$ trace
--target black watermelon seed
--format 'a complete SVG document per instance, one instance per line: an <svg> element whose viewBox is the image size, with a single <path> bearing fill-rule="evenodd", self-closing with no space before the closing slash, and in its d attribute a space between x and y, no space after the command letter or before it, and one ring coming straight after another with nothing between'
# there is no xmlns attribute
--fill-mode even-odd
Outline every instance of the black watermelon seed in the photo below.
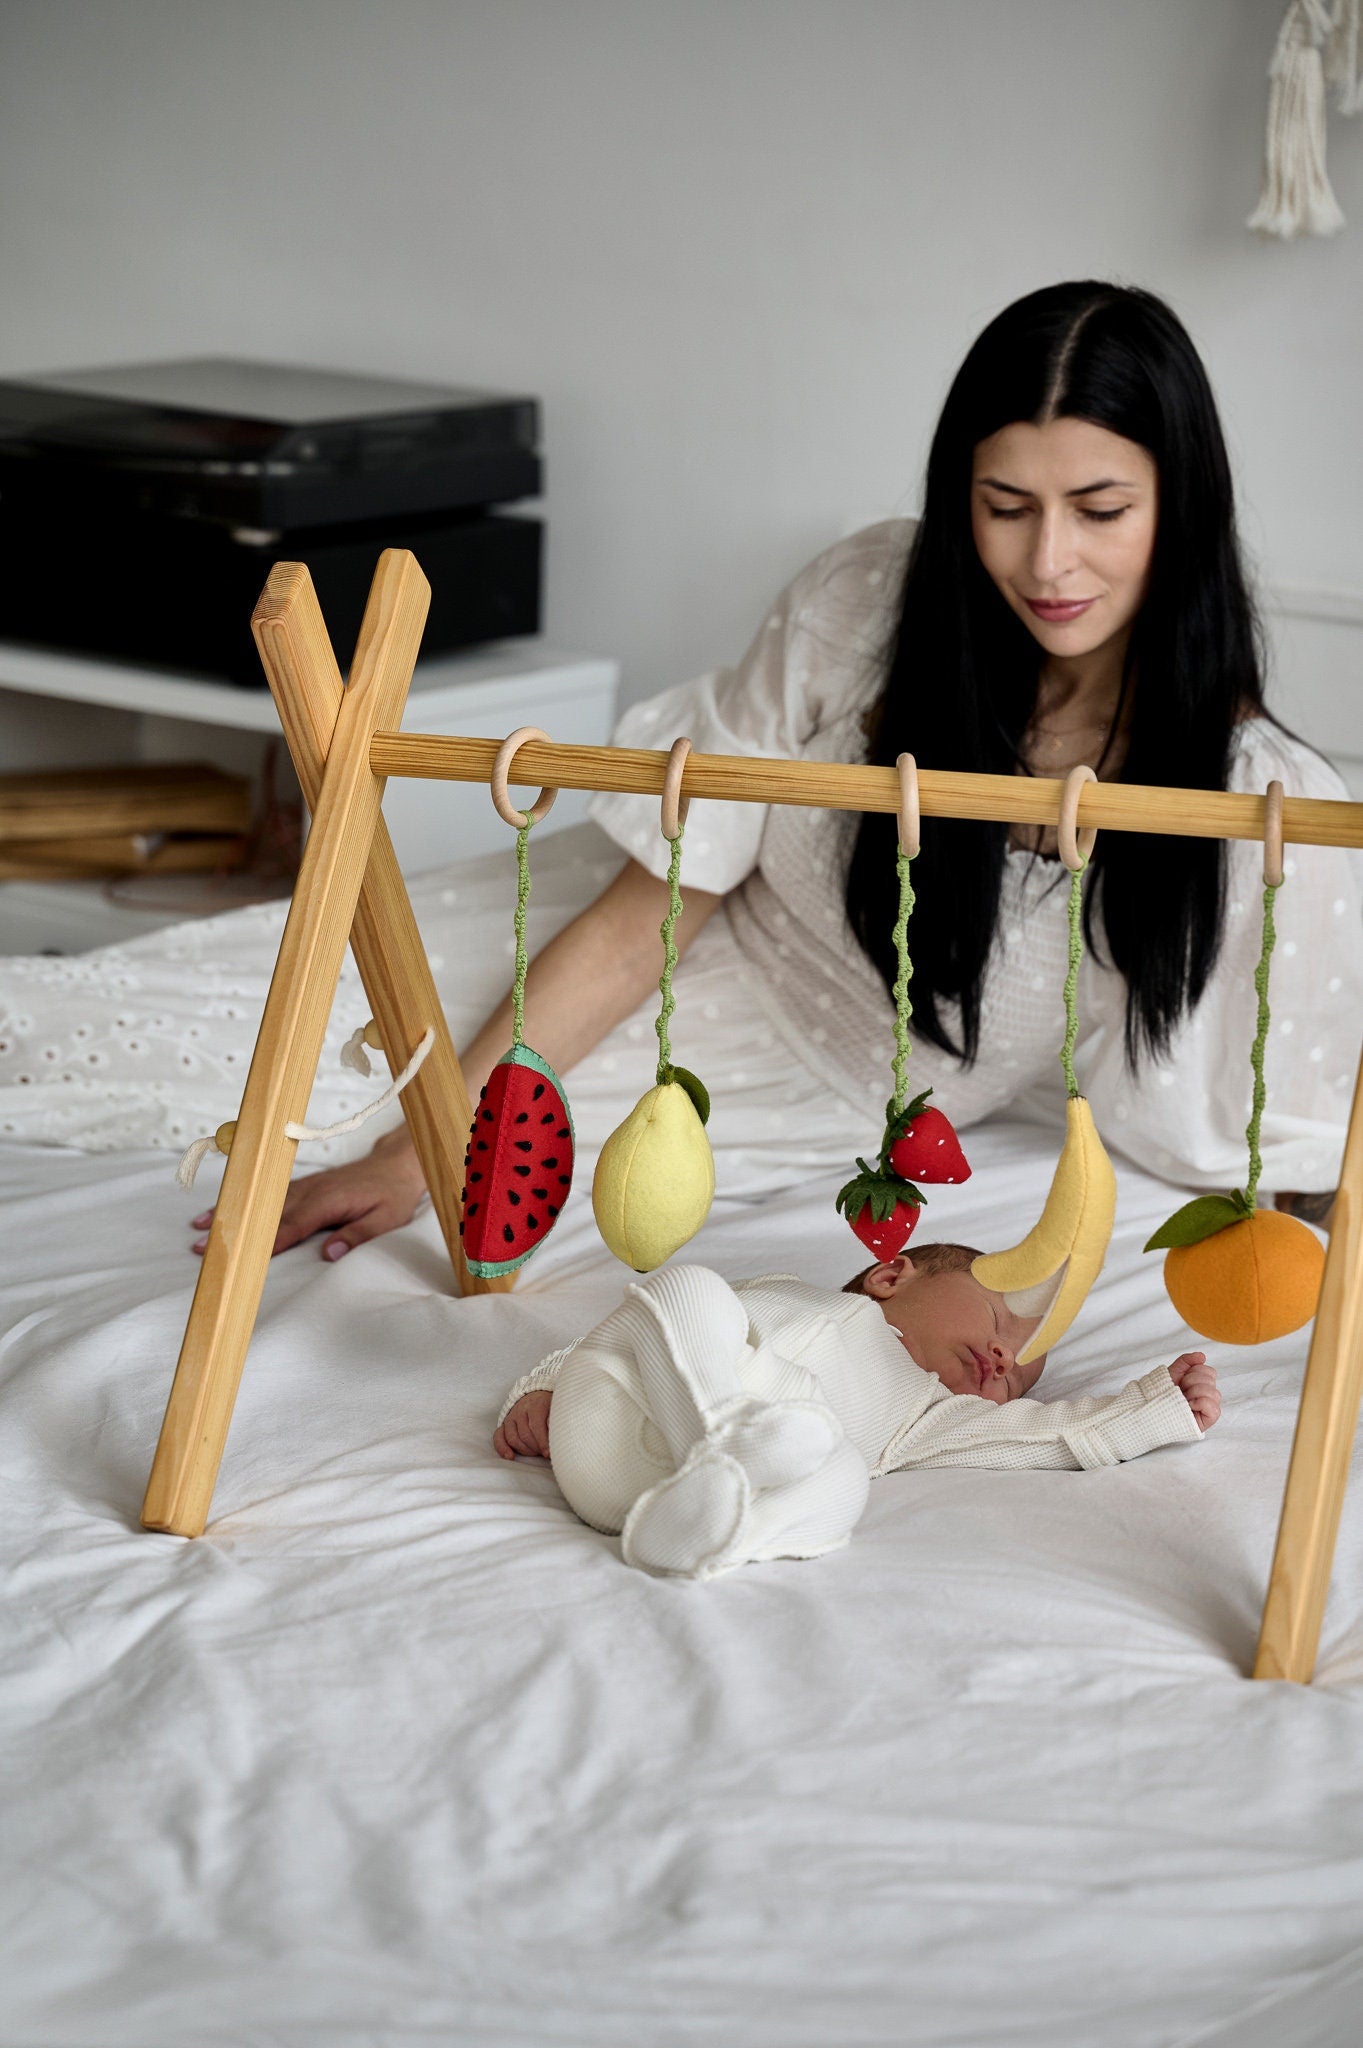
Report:
<svg viewBox="0 0 1363 2048"><path fill-rule="evenodd" d="M538 1220L534 1215L528 1214L526 1219L528 1227L532 1229L539 1227Z"/></svg>
<svg viewBox="0 0 1363 2048"><path fill-rule="evenodd" d="M555 1134L558 1138L565 1139L570 1138L570 1131L566 1126L558 1129Z"/></svg>
<svg viewBox="0 0 1363 2048"><path fill-rule="evenodd" d="M528 1140L515 1141L515 1148L524 1152L532 1151L533 1147L532 1142Z"/></svg>
<svg viewBox="0 0 1363 2048"><path fill-rule="evenodd" d="M516 1191L507 1189L507 1198L510 1203L515 1206L519 1206L521 1199L520 1195Z"/></svg>
<svg viewBox="0 0 1363 2048"><path fill-rule="evenodd" d="M488 1148L486 1141L480 1139L477 1142L477 1149L481 1151L486 1151Z"/></svg>
<svg viewBox="0 0 1363 2048"><path fill-rule="evenodd" d="M487 1091L486 1089L486 1085L480 1088L479 1099L481 1102L485 1097Z"/></svg>
<svg viewBox="0 0 1363 2048"><path fill-rule="evenodd" d="M547 1189L543 1188L535 1188L530 1191L539 1199L547 1201Z"/></svg>
<svg viewBox="0 0 1363 2048"><path fill-rule="evenodd" d="M523 1163L513 1163L513 1171L523 1177L528 1177L531 1172L531 1167Z"/></svg>
<svg viewBox="0 0 1363 2048"><path fill-rule="evenodd" d="M465 1225L463 1219L461 1219L459 1225L459 1234L461 1238L464 1236Z"/></svg>
<svg viewBox="0 0 1363 2048"><path fill-rule="evenodd" d="M551 1217L555 1217L559 1212L558 1206L549 1203L548 1208L548 1212Z"/></svg>
<svg viewBox="0 0 1363 2048"><path fill-rule="evenodd" d="M483 1119L486 1121L494 1121L493 1112L484 1109L482 1112Z"/></svg>
<svg viewBox="0 0 1363 2048"><path fill-rule="evenodd" d="M466 1214L470 1217L476 1213L478 1208L478 1202L474 1201L467 1206Z"/></svg>
<svg viewBox="0 0 1363 2048"><path fill-rule="evenodd" d="M552 1124L555 1120L555 1116L553 1112L546 1112L541 1118L541 1124Z"/></svg>
<svg viewBox="0 0 1363 2048"><path fill-rule="evenodd" d="M516 1116L514 1120L517 1124L528 1121L528 1112L519 1112Z"/></svg>
<svg viewBox="0 0 1363 2048"><path fill-rule="evenodd" d="M515 1239L515 1234L509 1225L505 1225L503 1229L503 1240L509 1245L514 1243Z"/></svg>
<svg viewBox="0 0 1363 2048"><path fill-rule="evenodd" d="M532 1094L532 1100L538 1100L544 1092L544 1084L541 1082L535 1085Z"/></svg>
<svg viewBox="0 0 1363 2048"><path fill-rule="evenodd" d="M544 1157L541 1162L542 1166L548 1170L556 1169L559 1163L557 1155L550 1155Z"/></svg>
<svg viewBox="0 0 1363 2048"><path fill-rule="evenodd" d="M570 1175L558 1175L559 1184L566 1187L570 1184Z"/></svg>
<svg viewBox="0 0 1363 2048"><path fill-rule="evenodd" d="M474 1171L468 1175L468 1179L473 1182L479 1182L483 1177L480 1171Z"/></svg>

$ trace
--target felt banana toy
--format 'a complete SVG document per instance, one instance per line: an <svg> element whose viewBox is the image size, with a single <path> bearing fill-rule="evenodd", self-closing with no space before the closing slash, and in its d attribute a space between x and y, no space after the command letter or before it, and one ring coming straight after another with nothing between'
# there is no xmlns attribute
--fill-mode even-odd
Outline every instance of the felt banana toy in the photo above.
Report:
<svg viewBox="0 0 1363 2048"><path fill-rule="evenodd" d="M708 1215L715 1189L714 1159L704 1126L710 1110L704 1085L683 1068L668 1068L669 1079L649 1090L604 1144L593 1179L592 1200L598 1227L611 1253L636 1271L647 1272L662 1264L698 1231Z"/></svg>
<svg viewBox="0 0 1363 2048"><path fill-rule="evenodd" d="M1103 1264L1115 1217L1116 1179L1085 1098L1076 1094L1066 1102L1066 1138L1040 1220L1024 1239L1012 1249L975 1258L970 1271L981 1284L1004 1295L1012 1312L1024 1317L1043 1316L1042 1324L1017 1357L1020 1364L1031 1361L1059 1339L1072 1324Z"/></svg>

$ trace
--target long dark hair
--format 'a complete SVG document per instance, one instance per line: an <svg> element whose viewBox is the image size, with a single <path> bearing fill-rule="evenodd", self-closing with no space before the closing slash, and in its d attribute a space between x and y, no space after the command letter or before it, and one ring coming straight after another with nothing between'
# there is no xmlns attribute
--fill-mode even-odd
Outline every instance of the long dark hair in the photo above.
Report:
<svg viewBox="0 0 1363 2048"><path fill-rule="evenodd" d="M1148 594L1135 622L1126 664L1131 723L1122 780L1224 789L1238 720L1263 708L1261 637L1239 557L1228 456L1206 373L1186 330L1164 302L1142 290L1085 280L1036 291L1007 308L980 334L951 387L929 455L923 513L906 574L900 621L867 757L884 765L909 750L923 767L1011 774L1022 765L1018 748L1034 710L1043 650L995 589L973 545L970 503L975 445L1011 423L1080 417L1142 446L1158 465L1158 519ZM1100 913L1107 957L1127 981L1126 1052L1130 1064L1167 1050L1176 1023L1197 1004L1218 953L1223 924L1224 850L1221 840L1101 832L1097 838L1085 933L1102 958L1094 924ZM923 1037L970 1062L978 1051L982 984L995 932L1007 841L1004 825L925 818L914 873L917 902L912 926L914 1026ZM884 814L864 816L848 871L846 902L851 927L890 988L894 979L895 821ZM952 1043L940 1011L947 1000L959 1004L961 1044Z"/></svg>

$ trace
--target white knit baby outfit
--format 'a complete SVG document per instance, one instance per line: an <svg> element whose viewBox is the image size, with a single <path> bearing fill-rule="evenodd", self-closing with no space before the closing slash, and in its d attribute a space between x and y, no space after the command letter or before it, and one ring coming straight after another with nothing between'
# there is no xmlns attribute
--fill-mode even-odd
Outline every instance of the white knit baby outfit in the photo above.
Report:
<svg viewBox="0 0 1363 2048"><path fill-rule="evenodd" d="M879 1130L894 1047L891 999L845 918L843 889L858 817L834 810L694 801L683 847L682 884L728 895L723 911L769 1025L799 1062ZM866 719L882 689L914 525L897 519L864 530L832 547L803 570L776 602L744 659L628 708L615 729L614 745L663 749L684 732L698 751L852 762L866 758ZM1177 1031L1166 1056L1130 1073L1123 1047L1126 982L1090 952L1082 969L1076 1073L1106 1144L1178 1186L1224 1188L1242 1179L1256 1011L1253 977L1260 947L1261 849L1253 842L1230 843L1225 939L1199 1008ZM1338 848L1291 848L1274 910L1279 937L1272 968L1273 1028L1261 1144L1264 1192L1335 1187L1363 1029L1363 920L1357 855ZM970 1068L915 1036L911 1074L913 1092L928 1088L959 1129L1017 1103L1063 1125L1057 1052L1064 1030L1062 991L1067 965L1066 877L1056 862L1008 852L995 943L984 985L978 1058ZM1327 762L1262 719L1238 726L1228 787L1261 793L1275 777L1291 795L1341 800L1349 792ZM662 876L669 856L654 797L601 792L590 814L641 865ZM948 1002L941 1015L955 1037L958 1017Z"/></svg>
<svg viewBox="0 0 1363 2048"><path fill-rule="evenodd" d="M1162 1365L1113 1396L1044 1403L1023 1399L1003 1405L951 1392L914 1362L873 1298L820 1289L786 1274L729 1284L704 1266L670 1266L627 1288L625 1301L583 1339L551 1355L511 1389L497 1422L528 1392L552 1389L549 1429L552 1468L565 1498L581 1520L608 1534L621 1533L624 1561L651 1572L704 1580L757 1560L818 1555L846 1544L862 1512L871 1478L920 1465L1095 1469L1202 1436L1189 1405Z"/></svg>

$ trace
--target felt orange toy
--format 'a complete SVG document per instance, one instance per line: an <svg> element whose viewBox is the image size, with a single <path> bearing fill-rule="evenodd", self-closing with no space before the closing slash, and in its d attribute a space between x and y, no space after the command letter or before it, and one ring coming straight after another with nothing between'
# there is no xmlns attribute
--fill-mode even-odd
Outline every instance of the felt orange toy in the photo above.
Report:
<svg viewBox="0 0 1363 2048"><path fill-rule="evenodd" d="M1324 1248L1312 1230L1298 1218L1265 1208L1194 1243L1170 1248L1163 1268L1166 1287L1175 1308L1191 1328L1212 1340L1232 1344L1252 1344L1269 1341L1298 1329L1314 1315L1324 1268Z"/></svg>
<svg viewBox="0 0 1363 2048"><path fill-rule="evenodd" d="M1282 783L1272 782L1266 798L1263 929L1260 960L1254 976L1258 1000L1257 1028L1251 1055L1254 1088L1248 1129L1249 1173L1245 1189L1197 1197L1174 1213L1148 1240L1145 1250L1166 1249L1164 1280L1172 1302L1190 1328L1214 1341L1252 1346L1299 1330L1316 1312L1324 1268L1324 1249L1310 1228L1296 1218L1255 1205L1262 1164L1259 1143L1265 1098L1264 1055L1270 1021L1268 990L1270 963L1276 937L1272 905L1282 878Z"/></svg>

